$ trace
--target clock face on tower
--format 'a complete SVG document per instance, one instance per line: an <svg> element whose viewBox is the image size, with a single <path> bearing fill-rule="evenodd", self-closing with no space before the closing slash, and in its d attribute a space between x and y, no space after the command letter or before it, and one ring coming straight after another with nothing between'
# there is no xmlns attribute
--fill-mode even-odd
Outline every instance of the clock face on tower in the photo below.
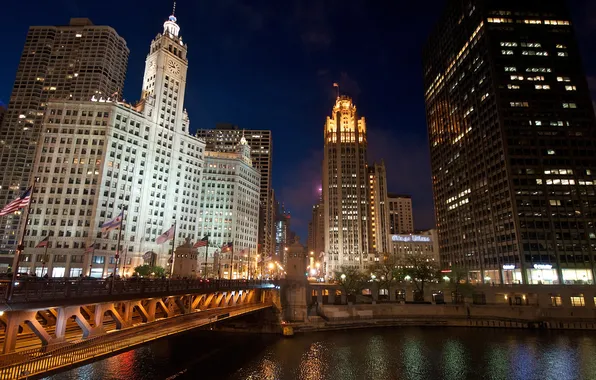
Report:
<svg viewBox="0 0 596 380"><path fill-rule="evenodd" d="M180 64L172 60L169 60L168 63L168 71L175 75L179 75L180 73Z"/></svg>

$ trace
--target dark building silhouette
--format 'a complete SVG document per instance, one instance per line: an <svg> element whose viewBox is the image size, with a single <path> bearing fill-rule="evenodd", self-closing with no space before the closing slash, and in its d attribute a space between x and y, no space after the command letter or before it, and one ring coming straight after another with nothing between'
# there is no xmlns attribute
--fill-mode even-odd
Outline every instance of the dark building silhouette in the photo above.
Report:
<svg viewBox="0 0 596 380"><path fill-rule="evenodd" d="M450 0L423 53L424 85L436 214L442 264L468 268L472 280L500 283L560 283L593 282L596 247L596 205L595 188L596 178L595 117L569 12L564 1Z"/></svg>

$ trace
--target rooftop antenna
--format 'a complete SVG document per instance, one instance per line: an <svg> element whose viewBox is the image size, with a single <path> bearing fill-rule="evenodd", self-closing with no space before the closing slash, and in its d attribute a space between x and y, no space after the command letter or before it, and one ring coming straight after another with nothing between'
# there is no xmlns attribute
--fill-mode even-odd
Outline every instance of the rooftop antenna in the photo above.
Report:
<svg viewBox="0 0 596 380"><path fill-rule="evenodd" d="M173 4L173 8L172 15L175 16L176 5L176 1L174 1Z"/></svg>

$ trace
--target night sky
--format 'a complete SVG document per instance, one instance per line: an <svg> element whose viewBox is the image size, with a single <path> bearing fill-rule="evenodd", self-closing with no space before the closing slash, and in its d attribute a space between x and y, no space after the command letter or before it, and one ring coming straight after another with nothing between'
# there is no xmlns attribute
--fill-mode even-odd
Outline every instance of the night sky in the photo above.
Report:
<svg viewBox="0 0 596 380"><path fill-rule="evenodd" d="M318 197L323 149L323 126L334 102L333 82L339 82L343 93L353 96L360 114L367 119L370 161L384 159L387 167L389 192L413 195L416 228L423 229L434 227L433 207L422 82L421 49L444 5L444 0L407 1L381 0L218 0L200 1L178 0L176 14L183 39L189 46L189 69L185 104L191 120L191 130L214 127L217 122L230 122L247 129L269 129L273 131L273 186L279 199L292 214L293 227L305 243L311 207ZM88 17L97 25L111 25L126 41L131 51L124 96L128 102L139 99L145 60L152 38L163 30L162 25L171 12L171 2L163 0L127 1L29 0L4 2L0 34L4 36L0 76L0 101L8 102L28 26L68 24L70 17ZM596 51L592 42L596 39L596 0L570 0L573 18L583 54L584 64L593 92L596 88Z"/></svg>

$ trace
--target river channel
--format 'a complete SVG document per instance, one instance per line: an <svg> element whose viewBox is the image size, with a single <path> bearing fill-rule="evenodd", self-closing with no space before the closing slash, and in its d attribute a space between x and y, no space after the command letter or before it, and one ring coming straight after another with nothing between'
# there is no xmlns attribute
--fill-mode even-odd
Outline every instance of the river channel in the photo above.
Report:
<svg viewBox="0 0 596 380"><path fill-rule="evenodd" d="M596 379L596 333L587 331L554 331L466 328L432 328L406 327L402 328L368 329L301 334L288 339L272 335L237 334L206 331L197 331L157 341L142 347L48 377L53 380L104 379L144 380L153 379L218 379L285 380L296 379L313 380L336 379L372 380L399 379L447 379L451 380L474 379L502 379L539 380Z"/></svg>

